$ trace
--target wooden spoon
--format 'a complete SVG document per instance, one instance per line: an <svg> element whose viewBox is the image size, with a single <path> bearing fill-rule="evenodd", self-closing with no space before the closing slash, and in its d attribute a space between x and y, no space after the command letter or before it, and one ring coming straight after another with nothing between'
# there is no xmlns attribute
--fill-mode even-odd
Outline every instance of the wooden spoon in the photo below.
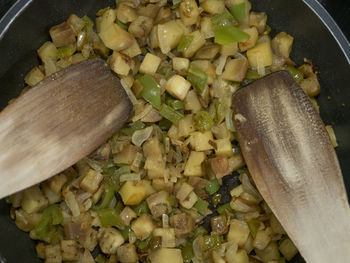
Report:
<svg viewBox="0 0 350 263"><path fill-rule="evenodd" d="M117 76L111 71L102 59L91 59L71 66L46 78L5 108L0 114L0 198L38 183L66 169L90 153L103 143L126 122L132 110L132 105Z"/></svg>
<svg viewBox="0 0 350 263"><path fill-rule="evenodd" d="M241 149L249 170L256 185L263 197L301 253L308 263L343 263L350 262L350 211L342 176L337 157L324 125L310 100L305 93L286 71L280 71L269 75L236 92L233 97L234 117Z"/></svg>

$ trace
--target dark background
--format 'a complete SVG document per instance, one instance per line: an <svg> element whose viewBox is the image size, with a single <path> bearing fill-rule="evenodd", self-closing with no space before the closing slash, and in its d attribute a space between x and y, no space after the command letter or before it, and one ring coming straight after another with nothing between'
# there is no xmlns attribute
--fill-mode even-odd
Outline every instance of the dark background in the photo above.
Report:
<svg viewBox="0 0 350 263"><path fill-rule="evenodd" d="M327 10L335 20L342 30L347 38L350 39L350 1L348 0L318 0ZM0 0L0 18L2 17L15 1L16 0Z"/></svg>

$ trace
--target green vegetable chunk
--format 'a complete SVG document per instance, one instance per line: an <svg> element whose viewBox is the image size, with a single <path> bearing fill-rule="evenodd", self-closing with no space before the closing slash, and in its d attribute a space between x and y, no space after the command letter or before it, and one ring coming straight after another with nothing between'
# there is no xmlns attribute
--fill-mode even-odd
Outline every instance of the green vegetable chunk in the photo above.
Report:
<svg viewBox="0 0 350 263"><path fill-rule="evenodd" d="M85 26L84 26L83 30L87 31L89 29L93 29L94 23L89 17L85 15L85 17L84 15L81 19L85 22Z"/></svg>
<svg viewBox="0 0 350 263"><path fill-rule="evenodd" d="M179 100L171 99L170 98L166 100L166 104L171 107L175 110L181 110L185 107L184 106L183 102Z"/></svg>
<svg viewBox="0 0 350 263"><path fill-rule="evenodd" d="M223 45L228 45L235 42L243 42L249 39L250 35L246 33L231 25L228 25L224 26L216 26L214 29L214 42Z"/></svg>
<svg viewBox="0 0 350 263"><path fill-rule="evenodd" d="M219 183L217 179L212 179L214 180L211 180L209 184L207 184L205 188L207 192L211 195L212 195L218 191L220 187Z"/></svg>
<svg viewBox="0 0 350 263"><path fill-rule="evenodd" d="M211 18L211 20L212 24L216 27L217 26L237 25L238 24L236 20L234 18L231 13L226 10L221 14L215 15L215 16Z"/></svg>
<svg viewBox="0 0 350 263"><path fill-rule="evenodd" d="M73 55L76 50L75 46L73 44L69 44L71 45L64 46L57 49L57 56L60 60L60 58L69 57Z"/></svg>
<svg viewBox="0 0 350 263"><path fill-rule="evenodd" d="M300 83L304 78L304 74L300 71L294 67L290 66L286 66L288 67L286 68L292 76L296 82Z"/></svg>
<svg viewBox="0 0 350 263"><path fill-rule="evenodd" d="M140 214L145 214L150 213L150 211L147 203L145 199L144 201L143 201L138 205L133 207L133 209L137 215L138 216L142 215Z"/></svg>
<svg viewBox="0 0 350 263"><path fill-rule="evenodd" d="M223 242L223 237L217 234L213 234L209 235L204 235L203 238L203 242L202 247L204 251L208 251L209 250L220 246Z"/></svg>
<svg viewBox="0 0 350 263"><path fill-rule="evenodd" d="M246 79L251 80L255 80L261 77L260 76L258 73L259 72L254 71L250 69L248 69L246 75Z"/></svg>
<svg viewBox="0 0 350 263"><path fill-rule="evenodd" d="M200 214L205 215L207 214L208 208L209 203L207 201L200 199L195 203L194 207Z"/></svg>
<svg viewBox="0 0 350 263"><path fill-rule="evenodd" d="M217 208L217 212L221 215L225 215L226 213L226 211L231 212L233 212L232 208L231 208L229 203L228 203L226 204L225 204Z"/></svg>
<svg viewBox="0 0 350 263"><path fill-rule="evenodd" d="M247 3L243 2L239 4L237 4L235 5L230 8L230 11L235 18L239 21L241 21L245 19L246 17L246 4Z"/></svg>
<svg viewBox="0 0 350 263"><path fill-rule="evenodd" d="M108 261L108 258L101 254L99 254L95 259L96 263L108 263L109 259Z"/></svg>
<svg viewBox="0 0 350 263"><path fill-rule="evenodd" d="M105 227L109 227L114 226L120 229L124 229L124 225L118 212L113 208L103 208L105 209L100 209L96 211L98 215L102 225Z"/></svg>
<svg viewBox="0 0 350 263"><path fill-rule="evenodd" d="M181 251L183 260L184 263L191 263L192 261L193 256L194 258L194 253L193 251L192 244L191 242L187 242L184 246Z"/></svg>
<svg viewBox="0 0 350 263"><path fill-rule="evenodd" d="M197 92L201 94L204 90L205 89L208 77L208 75L203 71L197 67L192 65L189 69L188 72L187 79L197 91Z"/></svg>
<svg viewBox="0 0 350 263"><path fill-rule="evenodd" d="M200 226L196 228L193 233L193 239L197 238L199 235L207 234L208 233L206 229L202 226Z"/></svg>
<svg viewBox="0 0 350 263"><path fill-rule="evenodd" d="M135 131L143 129L145 126L145 124L144 123L140 121L135 121L137 122L131 123L129 124L129 128L124 128L120 131L124 134L129 136L133 136L132 135Z"/></svg>
<svg viewBox="0 0 350 263"><path fill-rule="evenodd" d="M259 229L260 223L259 221L255 219L252 219L247 222L247 223L253 238L255 238L256 235Z"/></svg>
<svg viewBox="0 0 350 263"><path fill-rule="evenodd" d="M181 39L178 45L177 50L180 52L185 52L188 48L192 42L194 38L194 36L192 35L182 35Z"/></svg>
<svg viewBox="0 0 350 263"><path fill-rule="evenodd" d="M160 109L161 103L160 87L153 77L147 74L146 74L139 78L139 80L143 88L141 92L141 96L147 101L151 104L157 109Z"/></svg>
<svg viewBox="0 0 350 263"><path fill-rule="evenodd" d="M222 195L218 193L214 195L213 195L212 199L212 203L215 208L221 201Z"/></svg>
<svg viewBox="0 0 350 263"><path fill-rule="evenodd" d="M193 119L194 121L194 128L202 132L210 130L211 127L213 126L214 122L210 114L206 111L201 111L195 114Z"/></svg>
<svg viewBox="0 0 350 263"><path fill-rule="evenodd" d="M184 115L175 110L171 107L165 104L163 104L160 109L159 112L159 114L173 123L177 125L179 121L183 116Z"/></svg>

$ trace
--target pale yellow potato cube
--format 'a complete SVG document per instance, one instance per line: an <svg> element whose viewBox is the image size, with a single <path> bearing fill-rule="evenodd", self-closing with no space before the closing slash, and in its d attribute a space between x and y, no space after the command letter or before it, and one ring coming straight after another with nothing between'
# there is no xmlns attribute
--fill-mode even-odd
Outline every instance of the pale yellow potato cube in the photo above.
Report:
<svg viewBox="0 0 350 263"><path fill-rule="evenodd" d="M157 56L150 53L147 53L142 62L139 69L140 72L143 73L152 75L152 74L156 73L157 69L161 62L161 58L160 58Z"/></svg>
<svg viewBox="0 0 350 263"><path fill-rule="evenodd" d="M231 142L229 138L223 138L225 139L221 139L215 140L216 146L215 152L217 156L225 156L229 157L233 156L232 147L232 146Z"/></svg>
<svg viewBox="0 0 350 263"><path fill-rule="evenodd" d="M248 50L246 54L247 54L248 60L251 67L256 68L270 66L272 65L272 53L271 46L270 42L266 41L258 44L254 47Z"/></svg>
<svg viewBox="0 0 350 263"><path fill-rule="evenodd" d="M199 9L195 0L184 0L186 1L182 1L179 7L179 10L181 19L186 26L190 26L197 23L200 13Z"/></svg>
<svg viewBox="0 0 350 263"><path fill-rule="evenodd" d="M250 38L244 42L240 42L239 45L240 50L243 52L255 46L256 42L257 42L258 36L259 35L258 31L256 27L249 27L251 28L244 29L242 30L246 33L250 35Z"/></svg>
<svg viewBox="0 0 350 263"><path fill-rule="evenodd" d="M162 239L162 247L172 248L176 247L175 238L175 233L174 228L155 228L153 231L152 235L156 237L161 237Z"/></svg>
<svg viewBox="0 0 350 263"><path fill-rule="evenodd" d="M57 49L55 45L52 42L48 41L47 40L37 51L38 55L41 59L43 61L44 59L48 59L57 60Z"/></svg>
<svg viewBox="0 0 350 263"><path fill-rule="evenodd" d="M206 16L200 18L200 31L203 37L206 39L213 37L214 37L214 31L212 23L210 17L204 17Z"/></svg>
<svg viewBox="0 0 350 263"><path fill-rule="evenodd" d="M183 56L187 58L189 58L193 56L205 43L205 39L204 39L201 34L198 30L193 32L189 35L193 36L193 40L192 41L188 47L183 53Z"/></svg>
<svg viewBox="0 0 350 263"><path fill-rule="evenodd" d="M191 209L198 200L199 199L197 195L196 195L194 191L193 191L183 200L179 201L180 205L185 208L187 209Z"/></svg>
<svg viewBox="0 0 350 263"><path fill-rule="evenodd" d="M200 152L192 151L191 152L185 166L184 173L185 176L201 176L204 174L204 170L203 169L202 164L206 158L206 156L204 152Z"/></svg>
<svg viewBox="0 0 350 263"><path fill-rule="evenodd" d="M188 114L183 117L183 118L179 120L178 127L178 133L179 137L186 137L190 135L191 133L195 131L194 125L193 122L193 118L192 114Z"/></svg>
<svg viewBox="0 0 350 263"><path fill-rule="evenodd" d="M136 40L135 38L131 46L126 49L122 50L121 53L126 55L130 57L131 58L135 57L136 56L141 54L142 53L137 41Z"/></svg>
<svg viewBox="0 0 350 263"><path fill-rule="evenodd" d="M189 59L180 57L174 57L172 60L173 69L179 73L179 74L184 75L187 73L189 66L190 62Z"/></svg>
<svg viewBox="0 0 350 263"><path fill-rule="evenodd" d="M125 205L135 205L139 204L142 200L146 198L146 190L144 186L143 181L133 182L135 181L126 181L122 187L119 192Z"/></svg>
<svg viewBox="0 0 350 263"><path fill-rule="evenodd" d="M29 85L30 86L34 86L42 80L44 79L45 75L42 70L38 67L34 67L25 77L24 79L25 83Z"/></svg>
<svg viewBox="0 0 350 263"><path fill-rule="evenodd" d="M169 21L163 24L159 24L157 28L157 33L159 46L163 54L167 54L170 50L177 46L180 41L182 36L184 32L183 28L174 20Z"/></svg>
<svg viewBox="0 0 350 263"><path fill-rule="evenodd" d="M110 58L110 66L113 71L118 74L123 76L127 76L128 75L132 65L131 61L129 57L115 50Z"/></svg>
<svg viewBox="0 0 350 263"><path fill-rule="evenodd" d="M229 231L227 235L227 241L231 241L236 242L239 247L243 247L250 233L250 230L246 222L245 221L241 221L237 219L232 219L230 223L230 226Z"/></svg>
<svg viewBox="0 0 350 263"><path fill-rule="evenodd" d="M103 253L108 254L113 254L117 252L117 248L123 244L124 243L124 239L120 232L116 229L111 227L106 228L102 227L99 230L98 235L99 245Z"/></svg>
<svg viewBox="0 0 350 263"><path fill-rule="evenodd" d="M23 193L23 199L22 197L21 205L24 211L30 214L38 212L42 210L48 205L48 201L42 192L39 187L39 185L35 185L35 186L25 189Z"/></svg>
<svg viewBox="0 0 350 263"><path fill-rule="evenodd" d="M185 110L198 111L202 109L202 106L197 95L196 91L192 89L193 90L190 90L184 100L184 106Z"/></svg>
<svg viewBox="0 0 350 263"><path fill-rule="evenodd" d="M224 12L225 10L225 1L219 0L205 0L205 1L201 3L201 7L207 12L214 15L216 14L220 14Z"/></svg>
<svg viewBox="0 0 350 263"><path fill-rule="evenodd" d="M168 93L180 100L184 100L191 86L191 83L181 76L179 75L175 75L168 79L168 80L166 84L166 89Z"/></svg>
<svg viewBox="0 0 350 263"><path fill-rule="evenodd" d="M249 263L249 258L246 251L243 249L238 249L234 257L234 262L237 263Z"/></svg>
<svg viewBox="0 0 350 263"><path fill-rule="evenodd" d="M296 247L292 241L288 238L286 238L280 243L279 248L279 249L282 254L288 261L292 259L298 252L298 251Z"/></svg>
<svg viewBox="0 0 350 263"><path fill-rule="evenodd" d="M90 169L86 175L84 177L80 184L80 187L84 190L89 192L93 194L97 191L103 179L104 178L102 174L99 173L92 169Z"/></svg>
<svg viewBox="0 0 350 263"><path fill-rule="evenodd" d="M60 245L61 250L62 260L67 261L74 261L78 260L81 254L77 241L73 240L61 240Z"/></svg>
<svg viewBox="0 0 350 263"><path fill-rule="evenodd" d="M168 248L158 248L160 249L153 250L149 256L151 263L165 263L163 262L170 263L183 263L183 259L182 257L181 250L180 249Z"/></svg>
<svg viewBox="0 0 350 263"><path fill-rule="evenodd" d="M236 59L232 59L227 61L222 77L225 81L226 80L237 82L241 82L244 80L248 67L248 63L247 59L243 58L238 58Z"/></svg>
<svg viewBox="0 0 350 263"><path fill-rule="evenodd" d="M235 171L240 168L242 168L245 164L245 162L242 155L240 154L236 154L232 156L228 159L229 170L231 171Z"/></svg>
<svg viewBox="0 0 350 263"><path fill-rule="evenodd" d="M156 226L155 225L153 221L151 216L147 214L143 214L132 223L131 228L134 232L136 237L141 240L143 240L149 237Z"/></svg>
<svg viewBox="0 0 350 263"><path fill-rule="evenodd" d="M266 248L265 247L269 244L270 240L271 242L271 237L265 232L267 231L262 230L258 230L254 239L253 243L253 247L261 250Z"/></svg>
<svg viewBox="0 0 350 263"><path fill-rule="evenodd" d="M238 49L238 45L237 42L233 42L235 43L232 43L228 45L221 45L220 51L221 55L226 56L233 56L237 53Z"/></svg>
<svg viewBox="0 0 350 263"><path fill-rule="evenodd" d="M290 35L284 32L279 32L272 40L272 48L275 54L283 57L288 58L290 54L292 47L294 38Z"/></svg>
<svg viewBox="0 0 350 263"><path fill-rule="evenodd" d="M193 132L190 137L190 142L191 146L196 150L194 151L202 152L200 151L205 151L213 149L213 147L210 143L210 141L214 142L213 136L211 131L206 131L204 132Z"/></svg>

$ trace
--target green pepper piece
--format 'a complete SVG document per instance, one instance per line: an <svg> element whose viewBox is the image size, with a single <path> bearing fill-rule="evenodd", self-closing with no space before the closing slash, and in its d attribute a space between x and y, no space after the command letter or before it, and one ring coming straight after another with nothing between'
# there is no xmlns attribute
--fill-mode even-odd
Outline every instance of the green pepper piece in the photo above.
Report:
<svg viewBox="0 0 350 263"><path fill-rule="evenodd" d="M138 120L139 121L134 122L129 124L129 128L124 128L120 131L124 134L129 136L133 136L132 135L135 131L143 129L145 126L146 125L142 122Z"/></svg>
<svg viewBox="0 0 350 263"><path fill-rule="evenodd" d="M167 80L176 73L173 71L171 66L160 66L158 70L157 69L157 73L158 73L164 76L166 80Z"/></svg>
<svg viewBox="0 0 350 263"><path fill-rule="evenodd" d="M159 109L161 105L160 87L156 81L153 77L147 74L146 74L140 78L139 79L140 82L143 88L141 92L141 96L147 101L151 104L157 109Z"/></svg>
<svg viewBox="0 0 350 263"><path fill-rule="evenodd" d="M164 118L165 119L160 120L159 122L159 126L161 129L162 130L169 130L172 124L172 122Z"/></svg>
<svg viewBox="0 0 350 263"><path fill-rule="evenodd" d="M95 259L96 263L108 263L108 261L107 257L103 256L105 255L99 254Z"/></svg>
<svg viewBox="0 0 350 263"><path fill-rule="evenodd" d="M175 110L182 110L184 107L184 105L182 101L169 98L167 99L166 100L166 104L171 107Z"/></svg>
<svg viewBox="0 0 350 263"><path fill-rule="evenodd" d="M239 21L241 21L245 19L246 17L246 4L247 3L243 2L239 4L237 4L235 5L230 8L230 11L235 18Z"/></svg>
<svg viewBox="0 0 350 263"><path fill-rule="evenodd" d="M144 240L136 240L135 244L136 246L140 251L141 252L147 252L147 250L149 246L151 240L151 236L146 239Z"/></svg>
<svg viewBox="0 0 350 263"><path fill-rule="evenodd" d="M194 38L194 36L192 35L182 35L182 36L178 45L177 50L182 53L186 51L191 44Z"/></svg>
<svg viewBox="0 0 350 263"><path fill-rule="evenodd" d="M177 125L179 121L183 116L184 115L180 113L169 106L165 104L164 104L160 107L159 114L161 115L173 123Z"/></svg>
<svg viewBox="0 0 350 263"><path fill-rule="evenodd" d="M226 214L226 210L227 211L231 213L233 212L232 208L231 208L229 203L228 203L226 204L225 204L217 208L217 213L218 211L219 215L224 215Z"/></svg>
<svg viewBox="0 0 350 263"><path fill-rule="evenodd" d="M223 45L228 45L235 42L243 42L249 39L250 35L242 31L235 27L230 25L225 25L227 26L216 26L214 29L214 42Z"/></svg>
<svg viewBox="0 0 350 263"><path fill-rule="evenodd" d="M120 230L120 232L123 237L126 243L127 240L128 242L129 237L129 233L132 232L131 228L129 227L125 227L124 229Z"/></svg>
<svg viewBox="0 0 350 263"><path fill-rule="evenodd" d="M133 207L134 212L139 216L142 214L146 214L150 212L147 202L145 200L143 201L138 205Z"/></svg>
<svg viewBox="0 0 350 263"><path fill-rule="evenodd" d="M115 194L115 187L113 185L109 185L106 191L102 200L101 204L95 207L95 209L101 209L105 208L109 205Z"/></svg>
<svg viewBox="0 0 350 263"><path fill-rule="evenodd" d="M123 30L127 31L128 30L128 26L120 21L120 20L117 19L116 22Z"/></svg>
<svg viewBox="0 0 350 263"><path fill-rule="evenodd" d="M207 192L211 195L212 195L218 191L220 187L219 183L217 179L212 179L214 180L211 180L209 184L207 184L205 188Z"/></svg>
<svg viewBox="0 0 350 263"><path fill-rule="evenodd" d="M215 208L220 202L222 197L222 195L218 193L214 195L213 195L212 199L212 203Z"/></svg>
<svg viewBox="0 0 350 263"><path fill-rule="evenodd" d="M222 238L217 234L213 234L209 235L204 235L203 237L203 241L202 248L204 251L208 251L209 250L220 246L222 242Z"/></svg>
<svg viewBox="0 0 350 263"><path fill-rule="evenodd" d="M290 66L286 66L288 67L286 68L292 76L297 83L300 83L304 78L304 74L300 71L294 67Z"/></svg>
<svg viewBox="0 0 350 263"><path fill-rule="evenodd" d="M233 17L231 13L226 10L223 13L216 15L210 19L214 27L219 26L233 25L237 25L238 24L234 17Z"/></svg>
<svg viewBox="0 0 350 263"><path fill-rule="evenodd" d="M259 221L255 219L252 219L247 222L247 223L253 238L255 238L257 233L259 229L260 223Z"/></svg>
<svg viewBox="0 0 350 263"><path fill-rule="evenodd" d="M250 69L248 69L246 75L246 77L245 78L249 80L255 80L261 77L260 76L258 73L259 72L254 71Z"/></svg>
<svg viewBox="0 0 350 263"><path fill-rule="evenodd" d="M202 226L200 226L196 228L193 233L193 239L195 239L200 235L206 234L208 233L206 229Z"/></svg>
<svg viewBox="0 0 350 263"><path fill-rule="evenodd" d="M210 130L210 129L214 124L214 122L210 114L206 111L199 111L199 112L195 114L193 118L194 122L194 128L202 132Z"/></svg>
<svg viewBox="0 0 350 263"><path fill-rule="evenodd" d="M191 263L192 261L193 256L194 258L194 251L193 253L192 243L190 242L186 242L186 243L182 249L181 251L183 260L184 263Z"/></svg>
<svg viewBox="0 0 350 263"><path fill-rule="evenodd" d="M208 77L208 75L198 67L191 65L188 71L187 79L191 84L197 91L197 92L201 94L204 90L206 86Z"/></svg>
<svg viewBox="0 0 350 263"><path fill-rule="evenodd" d="M83 30L86 31L89 29L92 29L94 25L94 23L89 17L85 15L85 17L84 15L81 19L85 22L85 26L84 26Z"/></svg>
<svg viewBox="0 0 350 263"><path fill-rule="evenodd" d="M113 208L106 208L102 209L96 210L97 213L101 222L102 226L107 227L115 226L116 227L120 229L124 229L124 225L118 212Z"/></svg>
<svg viewBox="0 0 350 263"><path fill-rule="evenodd" d="M73 55L76 50L76 48L73 44L69 44L69 45L61 47L57 49L57 55L58 59L64 58L65 57L69 57Z"/></svg>
<svg viewBox="0 0 350 263"><path fill-rule="evenodd" d="M202 215L206 215L208 210L208 205L210 204L206 201L201 199L197 199L199 200L194 204L194 208Z"/></svg>

